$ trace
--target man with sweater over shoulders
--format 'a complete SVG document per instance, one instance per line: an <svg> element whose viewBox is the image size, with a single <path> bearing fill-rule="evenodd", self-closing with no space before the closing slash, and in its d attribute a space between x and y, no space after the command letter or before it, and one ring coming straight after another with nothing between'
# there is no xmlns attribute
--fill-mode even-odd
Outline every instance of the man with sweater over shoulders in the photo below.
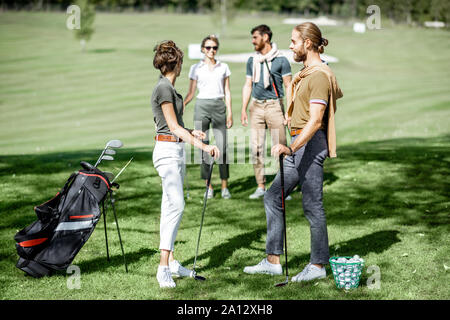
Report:
<svg viewBox="0 0 450 320"><path fill-rule="evenodd" d="M291 81L291 68L288 60L279 51L276 44L271 42L272 32L267 25L259 25L251 30L252 38L252 42L256 53L248 59L247 64L246 81L243 88L243 95L241 117L241 122L243 126L248 126L247 108L249 104L249 112L251 128L251 147L253 164L257 187L256 191L250 195L249 199L257 199L264 197L266 178L265 180L264 161L266 129L271 130L272 146L279 143L286 144L286 138L284 122L284 109L282 105L282 100L284 96L284 87L287 89ZM276 83L272 84L271 74L272 74Z"/></svg>

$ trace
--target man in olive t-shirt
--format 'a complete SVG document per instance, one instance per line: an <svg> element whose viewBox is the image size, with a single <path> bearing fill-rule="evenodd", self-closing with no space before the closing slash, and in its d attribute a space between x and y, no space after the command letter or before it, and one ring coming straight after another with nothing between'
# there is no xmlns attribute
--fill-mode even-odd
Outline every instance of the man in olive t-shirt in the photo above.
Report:
<svg viewBox="0 0 450 320"><path fill-rule="evenodd" d="M294 106L291 117L291 132L294 130L303 129L310 119L310 104L320 104L326 107L327 106L330 93L330 85L327 76L322 72L318 72L316 71L309 76L303 79L300 83L298 91L294 99ZM325 129L325 117L323 117L320 129Z"/></svg>
<svg viewBox="0 0 450 320"><path fill-rule="evenodd" d="M294 52L294 59L298 62L303 62L305 67L293 77L288 102L288 115L291 115L290 123L292 140L290 146L279 144L272 148L272 156L278 156L285 155L283 162L284 168L284 196L289 195L297 185L301 185L303 212L310 225L311 245L310 261L303 270L290 280L296 282L325 278L326 274L324 265L328 264L329 256L328 238L325 212L323 206L323 164L328 155L329 145L327 139L330 109L335 110L335 99L341 97L342 93L330 68L324 64L320 57L319 52L323 52L323 46L329 42L322 38L319 28L311 23L307 23L296 26L292 32L290 49ZM283 274L279 256L284 253L283 247L286 228L284 224L281 179L280 172L275 178L269 190L265 193L264 201L267 223L266 252L267 257L256 265L245 267L244 272L252 274L258 273L271 274Z"/></svg>

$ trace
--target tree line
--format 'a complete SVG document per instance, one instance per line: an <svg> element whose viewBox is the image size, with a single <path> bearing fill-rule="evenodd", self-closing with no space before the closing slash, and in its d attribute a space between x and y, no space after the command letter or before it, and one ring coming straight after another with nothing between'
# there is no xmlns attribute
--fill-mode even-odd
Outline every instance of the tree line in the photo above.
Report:
<svg viewBox="0 0 450 320"><path fill-rule="evenodd" d="M285 14L313 16L324 15L340 18L349 18L362 19L367 16L367 7L371 5L378 5L382 15L398 23L416 24L423 25L423 21L442 21L448 24L450 20L450 0L319 0L90 0L97 11L149 11L159 9L164 9L171 12L190 13L206 13L217 10L224 5L230 10L253 12L272 12ZM65 10L69 5L74 4L76 0L0 0L1 8L5 10Z"/></svg>

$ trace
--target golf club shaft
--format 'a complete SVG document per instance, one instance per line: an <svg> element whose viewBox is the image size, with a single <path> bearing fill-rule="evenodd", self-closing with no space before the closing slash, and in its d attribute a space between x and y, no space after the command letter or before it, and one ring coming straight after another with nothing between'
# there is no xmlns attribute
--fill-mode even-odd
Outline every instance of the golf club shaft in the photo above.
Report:
<svg viewBox="0 0 450 320"><path fill-rule="evenodd" d="M287 231L286 220L285 199L284 176L284 166L283 162L284 156L282 153L279 158L280 166L281 186L282 206L283 217L284 229L284 236L285 254L286 276L288 279L288 268L287 247Z"/></svg>
<svg viewBox="0 0 450 320"><path fill-rule="evenodd" d="M111 182L112 184L115 181L126 168L130 163L133 159L135 157L132 157L127 163L119 172Z"/></svg>
<svg viewBox="0 0 450 320"><path fill-rule="evenodd" d="M213 160L210 166L210 170L206 185L206 191L205 191L203 207L202 213L200 226L199 233L198 237L197 244L196 252L194 260L193 267L194 274L195 274L195 270L196 262L198 255L199 246L201 235L204 218L205 211L208 194L208 189L211 182L212 173L213 171L214 162Z"/></svg>
<svg viewBox="0 0 450 320"><path fill-rule="evenodd" d="M102 152L100 156L96 162L94 166L95 167L97 167L99 163L100 163L103 156L107 148L107 145Z"/></svg>

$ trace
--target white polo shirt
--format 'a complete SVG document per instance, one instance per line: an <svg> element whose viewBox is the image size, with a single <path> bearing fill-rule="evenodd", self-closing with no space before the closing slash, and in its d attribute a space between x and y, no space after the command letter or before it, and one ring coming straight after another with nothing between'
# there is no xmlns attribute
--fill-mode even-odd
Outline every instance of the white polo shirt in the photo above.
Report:
<svg viewBox="0 0 450 320"><path fill-rule="evenodd" d="M189 78L197 81L197 87L199 91L197 98L200 99L211 99L224 98L224 80L230 76L231 72L227 64L217 60L212 71L210 70L208 66L204 61L200 61L200 62L190 67Z"/></svg>

